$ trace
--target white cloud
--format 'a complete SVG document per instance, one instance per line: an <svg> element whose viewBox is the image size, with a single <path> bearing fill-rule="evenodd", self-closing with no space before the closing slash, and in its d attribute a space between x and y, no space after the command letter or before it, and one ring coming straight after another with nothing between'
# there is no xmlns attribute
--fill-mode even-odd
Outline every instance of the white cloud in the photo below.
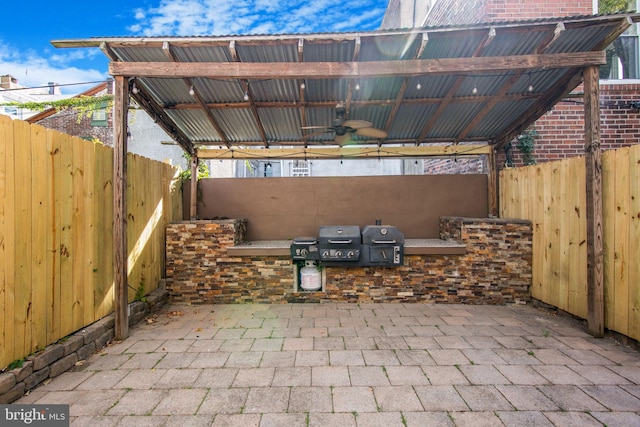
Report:
<svg viewBox="0 0 640 427"><path fill-rule="evenodd" d="M216 35L243 34L327 32L340 31L369 30L377 29L386 8L386 1L378 0L353 1L335 0L296 0L290 1L268 0L241 0L232 2L228 0L160 0L159 6L146 9L137 9L135 15L136 23L129 27L130 31L147 36L176 35L182 36L195 35Z"/></svg>
<svg viewBox="0 0 640 427"><path fill-rule="evenodd" d="M126 29L113 28L114 35L130 36L166 36L308 33L374 30L378 28L387 4L387 0L234 0L149 0L150 7L140 7L130 10ZM103 81L109 77L106 71L107 57L98 49L54 49L49 46L39 51L35 44L32 50L20 49L0 38L0 73L13 75L24 87L44 86L51 81L62 84ZM62 89L64 93L75 94L94 85L84 86L70 86Z"/></svg>
<svg viewBox="0 0 640 427"><path fill-rule="evenodd" d="M95 56L97 52L91 52L87 49L75 49L61 54L57 53L47 57L41 55L33 51L21 51L0 40L0 68L3 74L9 74L16 78L21 86L31 87L44 86L50 82L54 82L62 85L75 83L104 81L108 77L106 73L91 69L84 69L68 66L71 61ZM96 85L92 83L84 86L77 86L61 87L62 93L75 94Z"/></svg>

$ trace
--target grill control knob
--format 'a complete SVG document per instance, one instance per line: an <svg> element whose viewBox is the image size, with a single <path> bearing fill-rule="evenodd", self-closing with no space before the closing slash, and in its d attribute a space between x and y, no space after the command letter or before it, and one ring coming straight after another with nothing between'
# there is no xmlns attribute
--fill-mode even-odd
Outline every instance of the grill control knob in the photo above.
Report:
<svg viewBox="0 0 640 427"><path fill-rule="evenodd" d="M323 251L322 256L324 258L328 258L330 254L328 250L324 250L326 251Z"/></svg>
<svg viewBox="0 0 640 427"><path fill-rule="evenodd" d="M355 255L353 251L348 251L347 254L347 258L353 258Z"/></svg>
<svg viewBox="0 0 640 427"><path fill-rule="evenodd" d="M306 249L301 249L300 251L300 255L306 257L308 254L308 250Z"/></svg>
<svg viewBox="0 0 640 427"><path fill-rule="evenodd" d="M339 250L335 252L335 256L339 258L342 257L342 251L339 251Z"/></svg>

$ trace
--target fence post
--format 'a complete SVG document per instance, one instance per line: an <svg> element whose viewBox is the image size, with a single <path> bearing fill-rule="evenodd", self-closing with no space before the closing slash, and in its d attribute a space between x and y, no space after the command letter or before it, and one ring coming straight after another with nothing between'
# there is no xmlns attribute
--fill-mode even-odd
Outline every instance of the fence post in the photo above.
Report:
<svg viewBox="0 0 640 427"><path fill-rule="evenodd" d="M495 217L499 217L499 172L496 166L496 154L495 150L491 150L488 156L488 210L489 214Z"/></svg>
<svg viewBox="0 0 640 427"><path fill-rule="evenodd" d="M603 219L602 202L602 163L600 143L599 75L598 66L591 66L584 69L584 96L586 169L587 225L587 301L588 315L587 320L589 333L596 337L604 337L604 256L602 223Z"/></svg>
<svg viewBox="0 0 640 427"><path fill-rule="evenodd" d="M114 184L114 224L113 228L114 272L115 299L114 303L115 319L115 338L121 340L128 337L128 269L127 260L128 256L127 239L127 206L126 202L127 196L127 139L128 105L129 90L127 78L123 76L115 76L114 105Z"/></svg>
<svg viewBox="0 0 640 427"><path fill-rule="evenodd" d="M191 161L190 168L191 166L190 196L190 220L197 220L197 196L198 174L198 167L199 159L196 153L191 157Z"/></svg>

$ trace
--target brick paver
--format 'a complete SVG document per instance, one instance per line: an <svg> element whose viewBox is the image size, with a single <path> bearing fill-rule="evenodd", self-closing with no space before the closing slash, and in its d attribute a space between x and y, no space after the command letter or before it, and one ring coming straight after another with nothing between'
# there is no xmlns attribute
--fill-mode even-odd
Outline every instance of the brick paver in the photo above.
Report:
<svg viewBox="0 0 640 427"><path fill-rule="evenodd" d="M132 326L128 340L113 344L24 397L15 403L69 404L73 426L151 425L254 426L386 426L567 426L640 425L640 352L607 338L591 338L578 321L526 306L511 307L413 304L324 304L166 306L153 321Z"/></svg>

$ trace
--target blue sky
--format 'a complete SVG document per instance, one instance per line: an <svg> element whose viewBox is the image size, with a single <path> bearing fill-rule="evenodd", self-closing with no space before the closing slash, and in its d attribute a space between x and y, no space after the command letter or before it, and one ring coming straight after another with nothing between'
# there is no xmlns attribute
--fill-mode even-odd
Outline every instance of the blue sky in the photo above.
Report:
<svg viewBox="0 0 640 427"><path fill-rule="evenodd" d="M108 77L106 56L98 49L58 49L49 44L51 40L72 39L107 36L169 36L296 33L367 31L379 28L388 0L138 0L110 0L103 2L85 2L29 0L18 0L3 7L4 18L0 30L0 75L11 74L23 85L31 87L45 85L50 82L67 85L76 83L102 81ZM93 85L63 86L63 93L77 93Z"/></svg>

